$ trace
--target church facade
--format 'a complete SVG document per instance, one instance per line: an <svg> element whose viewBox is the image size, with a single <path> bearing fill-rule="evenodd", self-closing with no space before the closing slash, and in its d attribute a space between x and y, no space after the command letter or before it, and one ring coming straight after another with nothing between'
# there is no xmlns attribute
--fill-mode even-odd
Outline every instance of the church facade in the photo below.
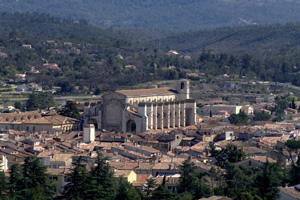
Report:
<svg viewBox="0 0 300 200"><path fill-rule="evenodd" d="M84 107L84 124L94 124L97 129L104 129L110 131L114 130L120 132L140 133L150 130L157 130L172 129L196 124L196 101L190 98L190 84L189 80L181 80L177 82L177 89L165 88L139 89L135 90L121 90L104 95L99 104L86 103Z"/></svg>

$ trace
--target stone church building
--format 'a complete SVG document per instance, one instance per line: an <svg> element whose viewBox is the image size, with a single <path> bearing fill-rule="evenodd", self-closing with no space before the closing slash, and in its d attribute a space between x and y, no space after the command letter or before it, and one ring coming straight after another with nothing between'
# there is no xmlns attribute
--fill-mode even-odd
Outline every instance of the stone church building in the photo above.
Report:
<svg viewBox="0 0 300 200"><path fill-rule="evenodd" d="M166 88L139 89L133 90L120 90L104 95L99 103L86 103L84 106L84 124L94 124L97 130L104 129L110 131L114 130L121 132L139 133L148 131L149 130L155 130L172 129L196 124L196 101L190 98L190 84L189 80L178 80L176 89Z"/></svg>

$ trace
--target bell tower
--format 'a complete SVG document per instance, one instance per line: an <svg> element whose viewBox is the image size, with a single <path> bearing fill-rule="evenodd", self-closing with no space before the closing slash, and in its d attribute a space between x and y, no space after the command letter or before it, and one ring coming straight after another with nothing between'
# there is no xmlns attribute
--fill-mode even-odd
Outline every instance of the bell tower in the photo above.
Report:
<svg viewBox="0 0 300 200"><path fill-rule="evenodd" d="M182 79L177 82L177 100L185 100L190 98L190 81L186 79Z"/></svg>

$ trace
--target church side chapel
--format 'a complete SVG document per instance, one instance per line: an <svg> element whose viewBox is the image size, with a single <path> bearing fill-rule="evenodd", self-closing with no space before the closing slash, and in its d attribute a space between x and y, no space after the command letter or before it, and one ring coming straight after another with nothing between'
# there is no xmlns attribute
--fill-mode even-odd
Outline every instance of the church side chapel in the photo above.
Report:
<svg viewBox="0 0 300 200"><path fill-rule="evenodd" d="M86 103L84 107L84 124L94 124L96 129L100 130L104 129L109 131L113 130L126 133L140 133L152 130L174 129L191 125L195 125L196 121L196 103L194 99L190 99L190 81L185 79L184 80L180 80L175 84L177 85L176 89L168 88L137 89L135 90L120 90L104 95L99 104L91 103Z"/></svg>

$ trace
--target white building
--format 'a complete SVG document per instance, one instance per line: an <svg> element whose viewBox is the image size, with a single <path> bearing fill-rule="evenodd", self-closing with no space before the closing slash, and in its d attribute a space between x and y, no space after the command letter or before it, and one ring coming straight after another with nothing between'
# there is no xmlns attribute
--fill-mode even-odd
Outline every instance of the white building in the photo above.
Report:
<svg viewBox="0 0 300 200"><path fill-rule="evenodd" d="M200 113L203 115L211 115L209 114L215 115L220 114L220 111L226 111L230 114L238 114L241 110L243 106L237 105L226 105L221 104L217 105L207 105L203 106L200 110Z"/></svg>
<svg viewBox="0 0 300 200"><path fill-rule="evenodd" d="M85 124L95 124L96 129L117 130L115 131L126 132L139 133L151 130L177 128L196 124L196 102L189 97L190 90L189 81L187 80L180 80L177 84L176 90L169 88L159 88L130 90L120 90L103 96L101 104L85 104L84 111L84 120Z"/></svg>

